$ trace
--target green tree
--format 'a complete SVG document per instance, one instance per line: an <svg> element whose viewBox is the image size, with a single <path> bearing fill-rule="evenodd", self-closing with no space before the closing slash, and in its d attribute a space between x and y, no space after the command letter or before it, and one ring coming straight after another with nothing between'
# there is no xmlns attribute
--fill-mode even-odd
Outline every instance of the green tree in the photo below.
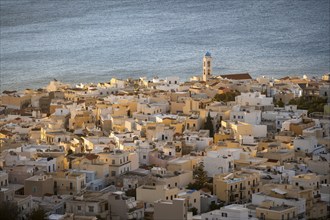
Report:
<svg viewBox="0 0 330 220"><path fill-rule="evenodd" d="M322 112L324 111L324 107L327 103L327 99L326 98L314 96L315 97L309 97L301 96L303 97L296 98L289 101L289 104L292 105L297 105L297 108L300 109L308 110L308 114L314 112Z"/></svg>
<svg viewBox="0 0 330 220"><path fill-rule="evenodd" d="M214 136L214 129L211 116L210 117L210 112L208 112L208 116L207 116L205 125L205 129L210 131L210 132L209 136L212 137Z"/></svg>
<svg viewBox="0 0 330 220"><path fill-rule="evenodd" d="M1 216L0 219L5 220L10 220L17 219L19 214L19 212L18 208L16 204L12 202L0 202L0 212Z"/></svg>
<svg viewBox="0 0 330 220"><path fill-rule="evenodd" d="M199 190L207 185L208 179L206 171L205 172L203 163L201 163L194 169L193 173L194 177L194 181L193 183L189 183L187 186L188 189L192 189Z"/></svg>
<svg viewBox="0 0 330 220"><path fill-rule="evenodd" d="M219 209L224 205L213 203L215 202L212 202L209 207L209 211L211 211Z"/></svg>
<svg viewBox="0 0 330 220"><path fill-rule="evenodd" d="M241 92L235 91L232 91L228 92L220 94L216 94L213 99L213 101L222 101L224 102L235 101L235 97L241 94L239 93Z"/></svg>
<svg viewBox="0 0 330 220"><path fill-rule="evenodd" d="M42 220L46 219L47 215L46 217L46 211L43 209L39 207L39 208L34 210L28 215L28 219L31 220Z"/></svg>
<svg viewBox="0 0 330 220"><path fill-rule="evenodd" d="M286 105L284 103L281 99L279 100L273 103L276 105L274 106L283 107Z"/></svg>
<svg viewBox="0 0 330 220"><path fill-rule="evenodd" d="M194 207L190 208L188 211L193 213L193 215L197 215L198 211L198 209Z"/></svg>

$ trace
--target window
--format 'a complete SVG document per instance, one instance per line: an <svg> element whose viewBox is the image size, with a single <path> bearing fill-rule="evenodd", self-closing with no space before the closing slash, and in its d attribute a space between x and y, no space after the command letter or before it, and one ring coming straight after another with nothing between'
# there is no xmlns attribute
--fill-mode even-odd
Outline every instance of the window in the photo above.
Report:
<svg viewBox="0 0 330 220"><path fill-rule="evenodd" d="M228 217L228 214L223 212L222 215L222 217Z"/></svg>
<svg viewBox="0 0 330 220"><path fill-rule="evenodd" d="M261 219L264 219L265 217L264 213L261 213L260 215Z"/></svg>
<svg viewBox="0 0 330 220"><path fill-rule="evenodd" d="M196 203L196 201L198 200L194 199L194 203Z"/></svg>
<svg viewBox="0 0 330 220"><path fill-rule="evenodd" d="M146 159L146 155L143 155L143 159Z"/></svg>
<svg viewBox="0 0 330 220"><path fill-rule="evenodd" d="M77 206L77 210L80 211L81 211L81 206Z"/></svg>
<svg viewBox="0 0 330 220"><path fill-rule="evenodd" d="M88 206L88 212L94 212L94 206Z"/></svg>
<svg viewBox="0 0 330 220"><path fill-rule="evenodd" d="M116 171L111 171L111 176L116 176Z"/></svg>
<svg viewBox="0 0 330 220"><path fill-rule="evenodd" d="M115 164L115 160L113 158L112 163L113 164Z"/></svg>

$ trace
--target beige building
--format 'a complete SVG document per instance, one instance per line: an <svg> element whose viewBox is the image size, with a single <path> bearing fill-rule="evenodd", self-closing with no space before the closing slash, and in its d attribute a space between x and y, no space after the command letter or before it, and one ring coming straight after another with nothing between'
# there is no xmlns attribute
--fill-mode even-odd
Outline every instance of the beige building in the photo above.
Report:
<svg viewBox="0 0 330 220"><path fill-rule="evenodd" d="M202 159L198 157L186 155L187 156L185 156L168 161L167 168L167 170L172 171L179 171L184 170L193 171L194 169L199 163Z"/></svg>
<svg viewBox="0 0 330 220"><path fill-rule="evenodd" d="M44 196L46 194L54 194L54 181L52 176L50 175L35 175L37 176L33 176L25 180L24 185L24 194L26 195L30 195L40 197Z"/></svg>
<svg viewBox="0 0 330 220"><path fill-rule="evenodd" d="M201 209L201 203L200 198L201 196L199 191L195 190L185 190L181 192L177 195L178 198L182 198L186 199L188 205L188 209L189 211L192 207L193 208L197 209L197 213L200 213Z"/></svg>
<svg viewBox="0 0 330 220"><path fill-rule="evenodd" d="M31 95L27 95L14 93L15 94L10 94L4 95L1 97L2 103L2 105L6 105L8 109L22 109L27 107L31 102Z"/></svg>
<svg viewBox="0 0 330 220"><path fill-rule="evenodd" d="M259 200L264 200L266 197L277 203L277 205L284 203L288 205L292 205L296 206L298 210L297 213L301 215L303 214L309 219L326 219L327 211L327 203L320 200L321 196L319 195L313 195L313 189L300 186L281 184L267 184L262 186L262 191L263 195L259 196ZM258 195L255 196L258 197Z"/></svg>
<svg viewBox="0 0 330 220"><path fill-rule="evenodd" d="M299 187L313 190L313 194L314 196L319 195L320 191L320 183L321 185L320 177L314 173L308 173L306 174L302 174L292 177L292 185L296 187Z"/></svg>
<svg viewBox="0 0 330 220"><path fill-rule="evenodd" d="M294 206L287 205L283 204L278 206L273 201L269 200L264 200L260 206L256 208L256 215L258 219L269 220L281 219L286 220L297 219L297 208Z"/></svg>
<svg viewBox="0 0 330 220"><path fill-rule="evenodd" d="M187 204L186 199L182 198L177 198L170 201L159 200L154 203L154 214L153 219L158 220L187 220L188 214L188 208Z"/></svg>
<svg viewBox="0 0 330 220"><path fill-rule="evenodd" d="M74 217L73 219L83 219L82 216L99 216L104 219L108 219L109 210L108 201L107 196L108 198L108 194L106 194L98 192L88 192L81 196L74 197L70 200L66 201L66 213L72 213L76 215L82 217L78 218Z"/></svg>
<svg viewBox="0 0 330 220"><path fill-rule="evenodd" d="M282 149L274 150L270 150L269 147L267 152L258 153L258 156L263 156L261 157L265 158L278 161L282 166L285 162L289 162L294 160L295 158L295 152L292 150Z"/></svg>
<svg viewBox="0 0 330 220"><path fill-rule="evenodd" d="M140 186L136 190L136 199L139 201L143 201L143 202L152 204L154 202L160 199L163 200L172 200L177 197L177 196L180 191L180 189L176 187L169 187L165 185L148 184Z"/></svg>
<svg viewBox="0 0 330 220"><path fill-rule="evenodd" d="M158 140L161 141L171 141L173 140L173 136L175 133L176 128L168 126L164 124L156 123L149 123L146 127L146 139L150 141Z"/></svg>
<svg viewBox="0 0 330 220"><path fill-rule="evenodd" d="M16 184L24 184L25 179L32 177L35 171L35 167L31 166L18 165L16 166L5 166L4 169L8 174L8 179L9 183Z"/></svg>
<svg viewBox="0 0 330 220"><path fill-rule="evenodd" d="M22 220L27 219L28 214L29 215L33 208L33 204L32 197L31 195L15 195L14 199L14 203L17 205L19 212L18 219Z"/></svg>
<svg viewBox="0 0 330 220"><path fill-rule="evenodd" d="M313 120L309 118L303 118L301 122L291 123L290 122L289 130L293 132L294 132L295 135L301 135L303 134L303 130L309 128L314 127L315 125L315 124L314 120Z"/></svg>
<svg viewBox="0 0 330 220"><path fill-rule="evenodd" d="M78 158L72 161L72 169L83 170L91 171L95 171L96 175L95 177L96 179L100 179L105 178L109 176L109 164L98 159L98 155L92 154L88 154L83 158Z"/></svg>
<svg viewBox="0 0 330 220"><path fill-rule="evenodd" d="M63 172L61 171L59 172L52 173L52 174L54 181L54 194L60 194L58 195L65 194L76 195L81 193L81 192L85 191L86 187L86 174L84 173L76 173L71 171L67 171Z"/></svg>
<svg viewBox="0 0 330 220"><path fill-rule="evenodd" d="M98 154L101 161L109 165L109 175L112 177L118 176L127 172L131 170L131 162L129 159L129 152L119 151L121 150L114 150L116 151L108 152L103 152Z"/></svg>
<svg viewBox="0 0 330 220"><path fill-rule="evenodd" d="M144 208L143 203L139 202L136 201L134 197L127 197L124 192L118 191L114 192L109 195L109 205L110 219L126 220L131 219L141 220L144 219Z"/></svg>
<svg viewBox="0 0 330 220"><path fill-rule="evenodd" d="M15 193L15 189L12 187L1 187L0 190L0 202L13 201Z"/></svg>
<svg viewBox="0 0 330 220"><path fill-rule="evenodd" d="M156 179L158 184L167 185L165 186L172 187L184 187L193 181L193 172L191 171L181 171L169 172L164 168L157 167L153 167L151 171L153 175L154 175ZM155 171L157 168L157 172Z"/></svg>
<svg viewBox="0 0 330 220"><path fill-rule="evenodd" d="M8 185L9 184L8 179L8 174L6 172L0 171L0 187L4 187Z"/></svg>
<svg viewBox="0 0 330 220"><path fill-rule="evenodd" d="M81 128L85 128L86 125L90 123L94 123L94 117L91 112L87 111L80 111L72 114L70 119L69 120L69 128L74 130L77 129Z"/></svg>
<svg viewBox="0 0 330 220"><path fill-rule="evenodd" d="M239 171L239 172L230 173L215 175L213 181L213 191L216 196L222 201L223 201L227 204L239 202L247 202L252 199L252 194L260 191L261 186L260 175L258 172Z"/></svg>

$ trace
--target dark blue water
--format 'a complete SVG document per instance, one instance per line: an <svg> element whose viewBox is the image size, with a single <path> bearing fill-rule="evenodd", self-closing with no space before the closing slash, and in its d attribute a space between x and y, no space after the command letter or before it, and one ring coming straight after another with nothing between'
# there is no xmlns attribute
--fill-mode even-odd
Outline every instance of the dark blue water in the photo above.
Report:
<svg viewBox="0 0 330 220"><path fill-rule="evenodd" d="M329 0L271 0L267 1L257 0L206 0L202 1L174 0L170 1L160 0L141 1L135 0L120 1L46 0L35 1L13 0L1 0L0 14L1 18L0 66L2 83L0 90L43 87L53 78L72 83L105 81L113 77L126 77L179 75L184 79L201 74L202 67L201 61L205 51L211 51L214 61L214 74L241 72L250 72L253 76L264 75L272 76L297 75L306 74L316 76L330 71Z"/></svg>

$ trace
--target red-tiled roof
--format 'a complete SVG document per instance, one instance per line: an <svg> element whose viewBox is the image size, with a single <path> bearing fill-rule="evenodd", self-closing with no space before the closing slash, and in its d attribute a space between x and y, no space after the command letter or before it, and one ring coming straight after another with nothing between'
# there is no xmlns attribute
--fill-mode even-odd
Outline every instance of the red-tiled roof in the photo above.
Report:
<svg viewBox="0 0 330 220"><path fill-rule="evenodd" d="M87 154L85 157L89 160L93 160L98 158L100 156L93 154Z"/></svg>
<svg viewBox="0 0 330 220"><path fill-rule="evenodd" d="M237 73L239 74L235 74L219 75L223 78L231 79L236 80L241 80L252 79L252 78L249 73Z"/></svg>

